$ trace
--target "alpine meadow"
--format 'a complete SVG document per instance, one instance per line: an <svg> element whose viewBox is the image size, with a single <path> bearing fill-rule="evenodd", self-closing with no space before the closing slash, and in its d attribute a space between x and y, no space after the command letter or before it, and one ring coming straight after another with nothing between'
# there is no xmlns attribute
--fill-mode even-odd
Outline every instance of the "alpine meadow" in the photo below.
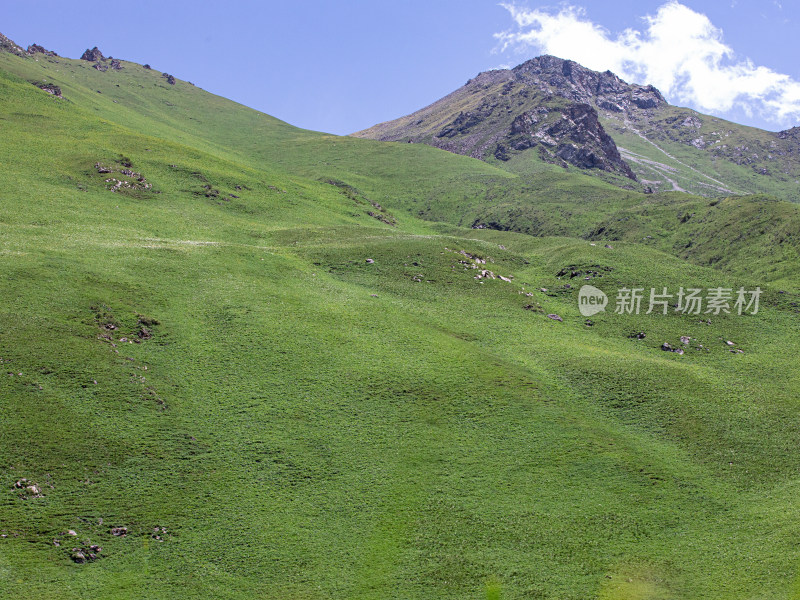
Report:
<svg viewBox="0 0 800 600"><path fill-rule="evenodd" d="M443 99L411 115L345 137L301 129L150 67L89 50L79 59L0 38L0 597L21 599L475 599L627 600L800 598L800 193L800 128L771 133L671 105L659 91L549 55L480 74ZM608 305L587 317L579 300L584 285L606 294ZM688 290L702 291L706 304L687 311Z"/></svg>

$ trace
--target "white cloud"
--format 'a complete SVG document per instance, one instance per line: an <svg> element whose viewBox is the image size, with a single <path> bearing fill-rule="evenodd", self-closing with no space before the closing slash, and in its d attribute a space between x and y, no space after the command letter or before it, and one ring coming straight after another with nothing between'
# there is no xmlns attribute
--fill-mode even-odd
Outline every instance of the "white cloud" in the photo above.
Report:
<svg viewBox="0 0 800 600"><path fill-rule="evenodd" d="M557 12L540 9L524 9L512 4L501 4L508 10L517 27L495 35L499 42L499 51L513 50L519 53L545 53L573 60L589 68L602 71L609 69L630 82L656 85L672 103L688 105L705 112L724 113L737 108L783 127L800 119L800 83L789 76L738 58L731 47L725 44L722 31L713 24L706 15L697 12L674 0L660 6L655 15L644 17L642 30L628 29L616 35L589 20L584 9L568 5Z"/></svg>

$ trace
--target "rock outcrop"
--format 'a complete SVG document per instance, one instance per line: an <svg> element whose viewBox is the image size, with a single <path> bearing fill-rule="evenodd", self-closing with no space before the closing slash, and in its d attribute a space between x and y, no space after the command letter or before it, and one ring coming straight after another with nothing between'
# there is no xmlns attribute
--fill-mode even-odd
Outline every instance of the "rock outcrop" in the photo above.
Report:
<svg viewBox="0 0 800 600"><path fill-rule="evenodd" d="M59 55L53 51L51 51L46 49L42 46L34 43L34 44L28 46L27 51L26 49L27 54L32 55L39 53L48 56L56 57Z"/></svg>
<svg viewBox="0 0 800 600"><path fill-rule="evenodd" d="M86 50L81 57L81 60L92 62L99 62L105 60L105 58L101 51L95 46L91 49Z"/></svg>
<svg viewBox="0 0 800 600"><path fill-rule="evenodd" d="M34 83L37 87L41 89L58 98L63 98L61 88L55 84L47 83Z"/></svg>
<svg viewBox="0 0 800 600"><path fill-rule="evenodd" d="M27 56L26 52L19 46L14 42L1 33L0 34L0 51L11 53L22 57Z"/></svg>
<svg viewBox="0 0 800 600"><path fill-rule="evenodd" d="M535 111L526 112L516 117L506 138L510 147L516 150L524 150L540 144L547 148L552 154L568 163L583 169L598 169L610 172L619 172L631 179L637 179L628 165L622 158L615 143L600 124L596 110L587 104L579 103L554 111L556 116L555 120L549 118L551 111L543 107Z"/></svg>
<svg viewBox="0 0 800 600"><path fill-rule="evenodd" d="M516 81L543 91L555 94L579 103L595 104L600 108L616 112L628 112L634 110L648 110L667 104L661 93L654 86L643 86L626 83L609 70L602 73L590 70L573 61L545 55L527 61L511 70Z"/></svg>

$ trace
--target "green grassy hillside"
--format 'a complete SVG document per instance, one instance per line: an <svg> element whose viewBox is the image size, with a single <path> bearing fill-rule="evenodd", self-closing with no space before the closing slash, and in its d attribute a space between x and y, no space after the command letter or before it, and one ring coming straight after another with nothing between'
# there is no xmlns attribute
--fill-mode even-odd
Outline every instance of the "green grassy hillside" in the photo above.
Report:
<svg viewBox="0 0 800 600"><path fill-rule="evenodd" d="M793 205L761 198L710 201L683 195L647 196L623 192L588 177L549 169L518 176L478 161L414 144L387 144L302 131L179 81L172 87L158 74L123 61L124 70L100 72L78 61L0 55L0 438L0 587L13 598L609 598L790 598L798 589L798 377L797 284ZM763 287L758 315L579 315L576 295L585 277L613 297L619 287ZM471 227L492 211L532 235ZM28 83L46 80L62 87L61 100ZM679 247L689 232L698 251ZM664 341L685 353L664 352Z"/></svg>
<svg viewBox="0 0 800 600"><path fill-rule="evenodd" d="M300 130L267 115L207 93L180 79L170 86L160 72L121 60L122 70L96 71L88 61L38 55L27 59L0 52L0 65L24 80L59 85L65 97L56 104L69 106L87 115L149 137L185 145L226 162L268 172L280 171L307 181L338 184L339 192L351 195L363 213L377 213L372 204L435 221L442 221L466 227L487 227L536 234L615 240L623 234L617 226L598 233L598 223L614 214L627 221L629 211L639 211L640 205L672 207L669 194L650 197L618 189L615 181L605 182L581 169L562 167L520 156L503 165L513 172L472 159L435 150L423 144L390 144ZM712 201L680 194L674 219L665 208L654 225L625 231L625 239L637 239L706 266L720 256L758 255L762 260L759 266L743 260L741 272L752 273L770 281L796 271L797 238L778 244L767 238L754 245L745 238L739 240L708 236L706 253L684 252L682 240L694 235L682 216L702 211ZM786 202L764 204L757 198L740 200L743 204L757 206L737 226L737 230L749 231L765 220L782 221L781 229L800 229L800 211ZM655 230L672 230L678 241L645 238ZM714 219L731 220L728 211L714 211ZM736 271L737 260L725 262ZM714 221L708 229L718 228Z"/></svg>
<svg viewBox="0 0 800 600"><path fill-rule="evenodd" d="M800 172L795 141L792 137L740 125L685 108L666 106L651 112L641 111L631 120L610 111L600 111L600 119L641 181L661 190L685 191L709 197L764 193L799 203L798 186Z"/></svg>

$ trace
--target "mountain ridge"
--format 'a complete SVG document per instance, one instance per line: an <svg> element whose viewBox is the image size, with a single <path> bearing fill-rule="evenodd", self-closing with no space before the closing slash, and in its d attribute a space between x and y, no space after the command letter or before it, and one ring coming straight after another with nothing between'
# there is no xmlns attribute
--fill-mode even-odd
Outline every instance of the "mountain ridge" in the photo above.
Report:
<svg viewBox="0 0 800 600"><path fill-rule="evenodd" d="M520 98L515 98L514 88L531 83L532 77L531 65L540 61L532 60L512 70L494 70L481 73L457 90L438 101L399 120L380 124L352 135L386 141L407 141L428 143L436 147L483 160L488 154L502 161L510 160L508 156L537 146L543 159L562 164L568 163L581 168L594 168L616 174L635 181L636 177L621 157L616 146L600 124L596 110L586 102L588 96L576 93L569 97L563 96L564 102L548 89L542 88L530 99L530 89L521 89ZM448 111L451 105L469 104L468 97L490 91L495 97L454 115ZM511 106L515 101L529 110L512 110ZM542 62L551 63L560 60L553 57L542 57ZM491 122L491 130L487 132L480 124ZM441 109L448 114L442 118Z"/></svg>
<svg viewBox="0 0 800 600"><path fill-rule="evenodd" d="M605 177L602 172L627 176L610 180L618 186L646 191L686 191L707 196L755 193L777 193L794 201L800 200L795 183L800 177L800 161L796 128L778 132L769 132L735 124L688 109L670 105L655 86L627 83L610 71L596 72L571 61L544 54L512 68L482 72L449 95L405 117L382 123L350 135L371 139L424 143L491 162L496 158L512 171L525 170L533 159L581 168ZM549 130L556 120L569 120L567 106L586 104L596 112L599 125L615 144L610 153L564 126L552 136ZM537 122L542 114L552 115L541 125L520 132L517 119ZM580 154L602 157L606 160L566 160ZM631 180L639 180L639 186L632 186Z"/></svg>

